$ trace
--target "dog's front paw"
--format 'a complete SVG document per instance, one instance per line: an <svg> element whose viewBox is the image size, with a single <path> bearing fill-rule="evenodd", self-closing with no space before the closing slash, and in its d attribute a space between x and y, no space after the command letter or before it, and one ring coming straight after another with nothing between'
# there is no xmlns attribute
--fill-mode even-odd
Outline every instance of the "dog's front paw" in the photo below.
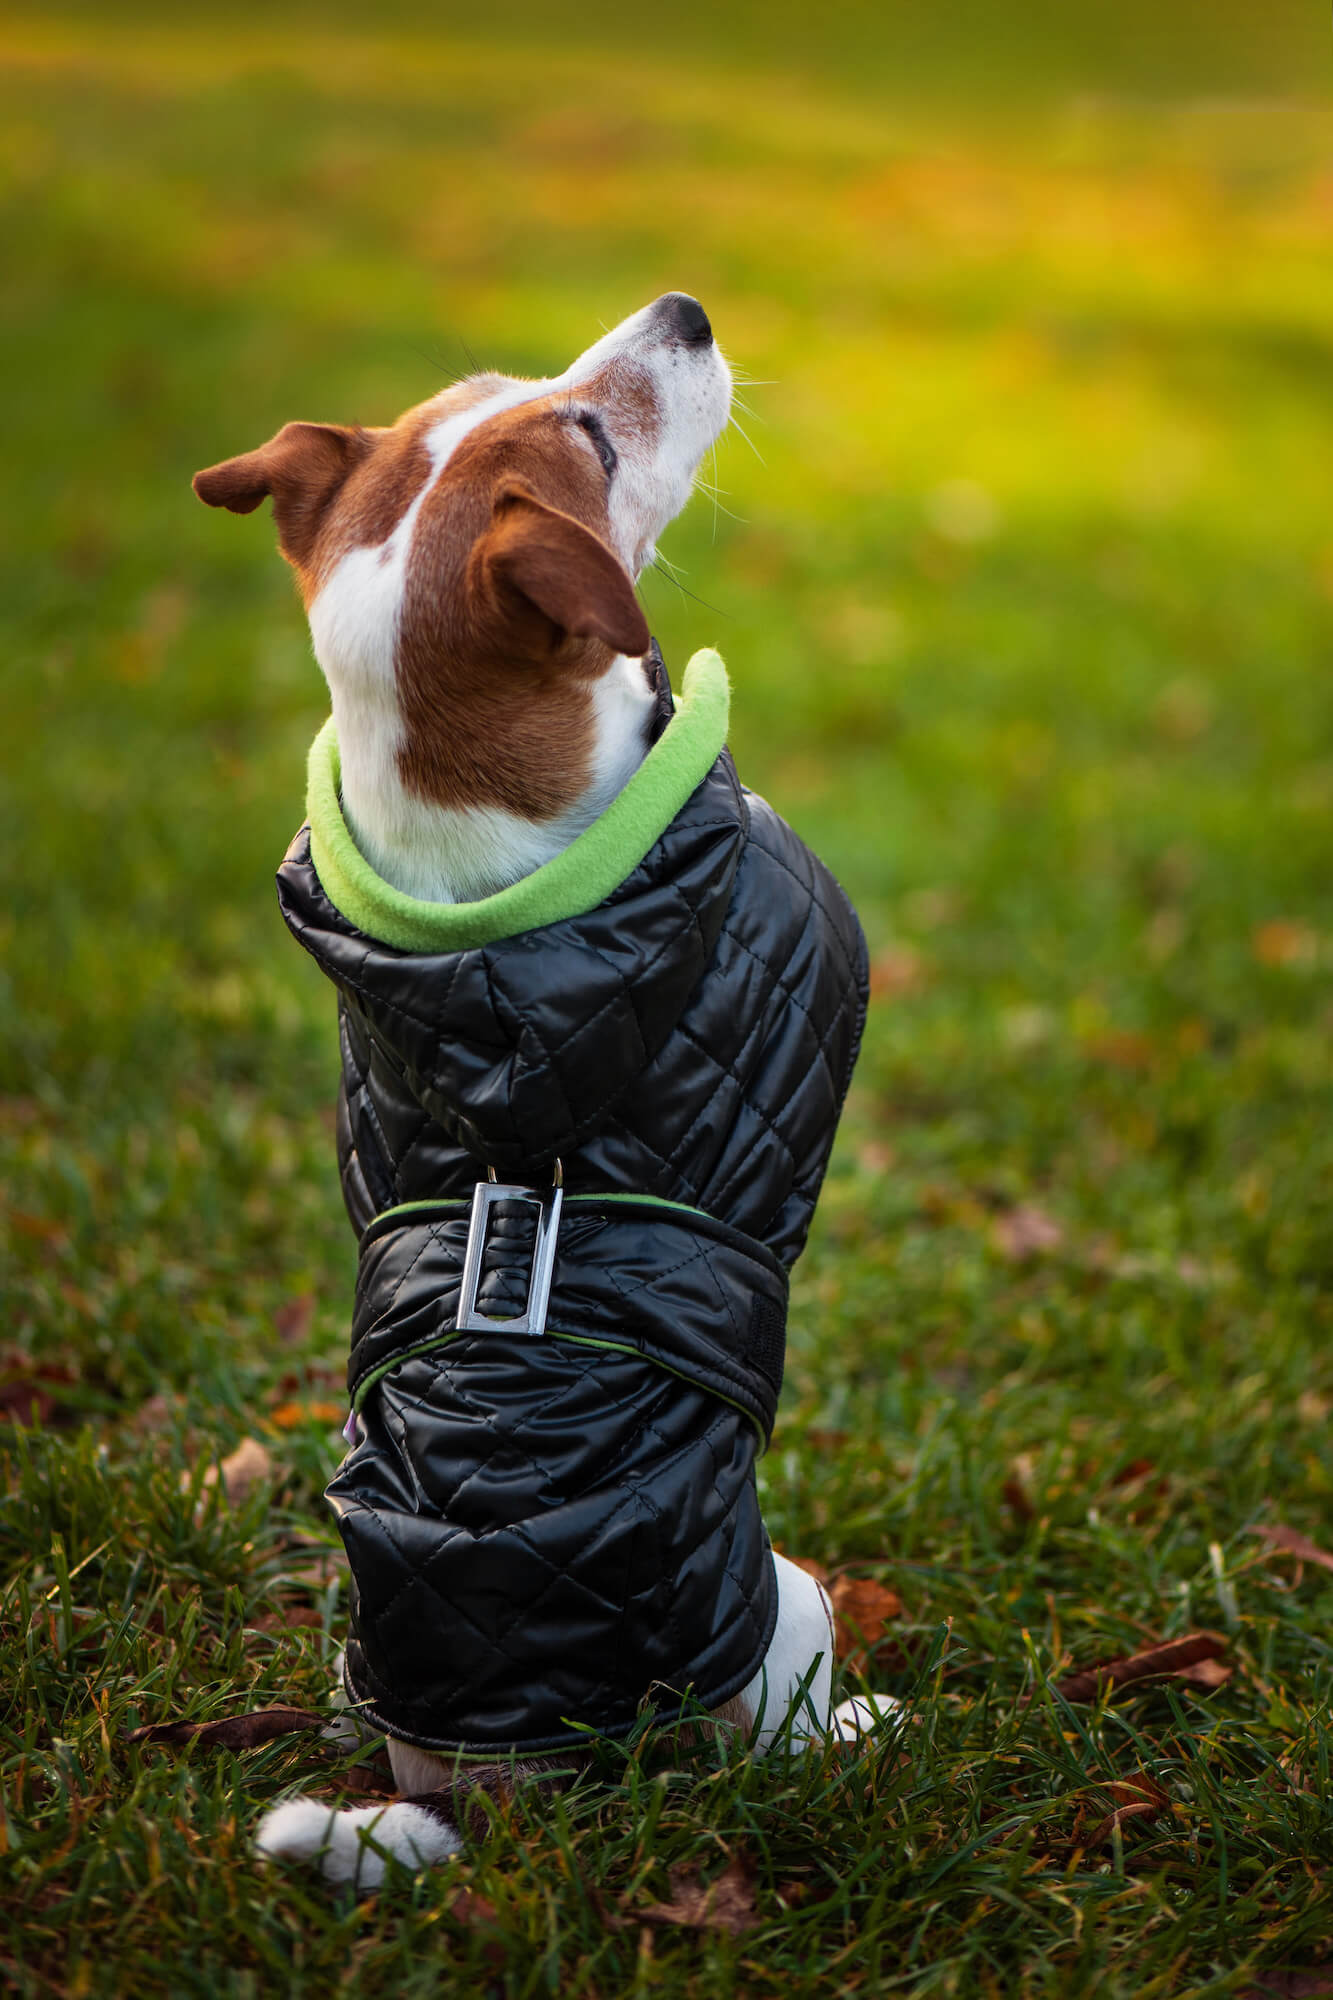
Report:
<svg viewBox="0 0 1333 2000"><path fill-rule="evenodd" d="M426 1808L404 1802L340 1810L305 1796L289 1800L266 1813L256 1835L256 1852L261 1861L292 1860L316 1863L326 1880L366 1891L382 1884L390 1859L416 1871L448 1860L462 1846L458 1830Z"/></svg>

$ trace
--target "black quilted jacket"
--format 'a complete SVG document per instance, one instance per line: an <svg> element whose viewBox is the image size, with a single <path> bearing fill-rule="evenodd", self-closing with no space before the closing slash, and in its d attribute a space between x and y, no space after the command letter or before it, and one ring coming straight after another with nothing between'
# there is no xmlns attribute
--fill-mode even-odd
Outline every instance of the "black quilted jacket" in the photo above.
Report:
<svg viewBox="0 0 1333 2000"><path fill-rule="evenodd" d="M756 1673L776 1621L776 1584L754 1484L754 1462L772 1427L781 1377L788 1269L803 1246L860 1037L866 1002L865 942L837 882L766 803L742 787L725 749L617 888L587 912L468 948L402 951L355 927L326 894L303 827L278 873L285 921L339 989L342 1065L337 1139L346 1203L361 1243L350 1374L358 1439L328 1490L351 1561L354 1592L347 1688L371 1719L410 1743L473 1754L554 1749L578 1741L578 1725L623 1734L650 1690L664 1715L686 1690L715 1707ZM472 1188L492 1168L500 1181L548 1187L558 1158L566 1191L545 1335L454 1330ZM477 1306L499 1318L522 1310L532 1257L531 1209L502 1202L488 1232Z"/></svg>

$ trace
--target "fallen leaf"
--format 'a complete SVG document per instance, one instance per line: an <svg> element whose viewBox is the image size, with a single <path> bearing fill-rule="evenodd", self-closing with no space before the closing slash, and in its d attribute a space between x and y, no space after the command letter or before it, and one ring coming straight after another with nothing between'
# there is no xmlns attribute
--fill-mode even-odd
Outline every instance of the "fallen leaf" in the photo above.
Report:
<svg viewBox="0 0 1333 2000"><path fill-rule="evenodd" d="M925 983L926 971L922 954L908 943L897 943L885 947L871 960L869 970L869 991L871 1000L896 997L916 990Z"/></svg>
<svg viewBox="0 0 1333 2000"><path fill-rule="evenodd" d="M1306 924L1290 920L1274 919L1259 925L1252 934L1252 954L1261 964L1276 968L1313 964L1318 955L1318 939L1315 932Z"/></svg>
<svg viewBox="0 0 1333 2000"><path fill-rule="evenodd" d="M1075 1830L1075 1843L1085 1848L1103 1845L1111 1839L1115 1830L1135 1821L1154 1819L1170 1807L1169 1796L1161 1785L1145 1772L1135 1772L1124 1778L1098 1782L1097 1789L1114 1801L1113 1810L1088 1831L1080 1823Z"/></svg>
<svg viewBox="0 0 1333 2000"><path fill-rule="evenodd" d="M1172 1677L1207 1690L1213 1690L1229 1681L1234 1672L1233 1664L1213 1658L1198 1661L1177 1670Z"/></svg>
<svg viewBox="0 0 1333 2000"><path fill-rule="evenodd" d="M1016 1455L1010 1462L1007 1475L1002 1488L1002 1498L1020 1520L1026 1523L1034 1519L1037 1511L1035 1501L1035 1458L1033 1454L1026 1452Z"/></svg>
<svg viewBox="0 0 1333 2000"><path fill-rule="evenodd" d="M468 1925L495 1923L498 1915L495 1905L478 1891L465 1886L457 1892L449 1905L450 1913L458 1922Z"/></svg>
<svg viewBox="0 0 1333 2000"><path fill-rule="evenodd" d="M347 1415L346 1405L322 1400L306 1404L294 1401L282 1403L270 1412L270 1420L278 1429L291 1430L308 1423L342 1425Z"/></svg>
<svg viewBox="0 0 1333 2000"><path fill-rule="evenodd" d="M323 1624L323 1613L312 1606L291 1602L279 1609L262 1612L249 1621L250 1629L268 1633L298 1628L321 1629Z"/></svg>
<svg viewBox="0 0 1333 2000"><path fill-rule="evenodd" d="M18 1355L4 1370L0 1383L0 1417L32 1427L49 1425L58 1414L62 1401L57 1391L74 1385L79 1378L71 1368L61 1362L39 1363Z"/></svg>
<svg viewBox="0 0 1333 2000"><path fill-rule="evenodd" d="M1108 1781L1098 1786L1119 1805L1132 1805L1146 1802L1155 1804L1159 1809L1169 1804L1169 1795L1159 1782L1145 1772L1136 1772L1126 1777Z"/></svg>
<svg viewBox="0 0 1333 2000"><path fill-rule="evenodd" d="M871 1579L839 1575L828 1589L836 1620L836 1650L847 1672L862 1672L867 1668L870 1653L883 1635L886 1623L902 1614L902 1601L896 1592Z"/></svg>
<svg viewBox="0 0 1333 2000"><path fill-rule="evenodd" d="M1255 1525L1247 1531L1265 1540L1272 1551L1287 1554L1333 1572L1333 1556L1301 1532L1281 1523Z"/></svg>
<svg viewBox="0 0 1333 2000"><path fill-rule="evenodd" d="M129 1732L125 1739L129 1744L154 1743L178 1745L193 1742L233 1750L242 1750L260 1746L284 1735L317 1732L325 1727L326 1718L318 1714L287 1707L275 1707L205 1722L179 1721L146 1725Z"/></svg>
<svg viewBox="0 0 1333 2000"><path fill-rule="evenodd" d="M878 1175L888 1173L897 1162L897 1155L891 1146L877 1141L868 1141L858 1147L856 1155L858 1166L867 1174Z"/></svg>
<svg viewBox="0 0 1333 2000"><path fill-rule="evenodd" d="M1019 1262L1050 1253L1059 1248L1063 1240L1063 1229L1056 1220L1034 1204L1022 1204L997 1215L991 1225L992 1242L1000 1254L1011 1261Z"/></svg>
<svg viewBox="0 0 1333 2000"><path fill-rule="evenodd" d="M288 1345L298 1345L304 1342L308 1336L313 1322L316 1305L316 1294L307 1292L295 1297L276 1309L273 1316L276 1329L282 1341Z"/></svg>
<svg viewBox="0 0 1333 2000"><path fill-rule="evenodd" d="M1153 1819L1159 1816L1162 1808L1153 1803L1142 1801L1137 1803L1120 1806L1098 1823L1096 1827L1081 1838L1080 1844L1091 1847L1103 1844L1111 1839L1115 1830L1137 1819Z"/></svg>
<svg viewBox="0 0 1333 2000"><path fill-rule="evenodd" d="M1320 2000L1320 1996L1333 1995L1333 1960L1321 1966L1302 1968L1270 1968L1261 1975L1262 1983L1243 1990L1237 2000Z"/></svg>
<svg viewBox="0 0 1333 2000"><path fill-rule="evenodd" d="M1151 1038L1140 1032L1125 1030L1108 1030L1086 1043L1086 1052L1090 1059L1127 1071L1141 1071L1151 1068L1156 1058L1156 1048Z"/></svg>
<svg viewBox="0 0 1333 2000"><path fill-rule="evenodd" d="M1069 1702L1093 1701L1104 1690L1177 1675L1203 1661L1213 1659L1225 1652L1227 1643L1224 1637L1216 1632L1202 1631L1159 1643L1131 1656L1121 1657L1075 1673L1054 1684L1054 1691Z"/></svg>
<svg viewBox="0 0 1333 2000"><path fill-rule="evenodd" d="M203 1478L203 1487L206 1491L221 1482L228 1501L234 1506L244 1500L255 1485L273 1474L273 1461L266 1447L256 1438L247 1438L219 1464L208 1467Z"/></svg>
<svg viewBox="0 0 1333 2000"><path fill-rule="evenodd" d="M54 1245L62 1245L68 1241L68 1230L65 1224L54 1218L11 1208L8 1212L9 1224L20 1234L32 1240Z"/></svg>
<svg viewBox="0 0 1333 2000"><path fill-rule="evenodd" d="M705 1886L699 1881L696 1871L684 1865L669 1870L670 1899L633 1912L633 1919L641 1923L671 1925L692 1929L722 1931L734 1937L742 1935L756 1924L756 1916L752 1877L746 1862L739 1856L732 1859L721 1875Z"/></svg>

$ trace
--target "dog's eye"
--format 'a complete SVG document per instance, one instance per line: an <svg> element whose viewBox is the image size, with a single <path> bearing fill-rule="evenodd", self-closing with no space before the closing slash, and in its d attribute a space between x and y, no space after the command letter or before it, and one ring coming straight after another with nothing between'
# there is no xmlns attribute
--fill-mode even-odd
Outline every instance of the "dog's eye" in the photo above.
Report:
<svg viewBox="0 0 1333 2000"><path fill-rule="evenodd" d="M577 422L586 432L597 449L604 470L609 480L613 476L617 465L617 455L601 420L594 412L586 411L578 415Z"/></svg>

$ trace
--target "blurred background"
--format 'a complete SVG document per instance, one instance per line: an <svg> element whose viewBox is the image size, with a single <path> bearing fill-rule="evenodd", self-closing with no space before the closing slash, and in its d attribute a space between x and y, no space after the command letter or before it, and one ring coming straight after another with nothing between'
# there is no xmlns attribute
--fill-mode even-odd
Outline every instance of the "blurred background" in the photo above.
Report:
<svg viewBox="0 0 1333 2000"><path fill-rule="evenodd" d="M651 573L642 587L669 665L714 642L730 664L740 767L832 862L862 909L876 961L871 1029L814 1252L801 1271L789 1409L827 1427L854 1409L911 1430L932 1398L961 1398L984 1429L987 1384L1023 1380L1032 1438L1076 1407L1095 1427L1105 1386L1184 1381L1168 1448L1187 1455L1218 1427L1197 1372L1230 1386L1264 1314L1268 1400L1318 1393L1333 1241L1333 1144L1328 1117L1333 586L1333 176L1328 153L1329 20L1314 0L1117 5L678 5L665 13L516 6L48 6L3 19L5 506L4 1150L14 1205L4 1365L23 1380L59 1355L53 1406L116 1411L165 1386L242 1414L268 1376L275 1325L331 1357L343 1341L353 1255L337 1206L328 1109L336 1075L332 999L279 924L270 875L302 816L303 760L326 698L266 512L240 521L198 507L189 475L298 417L384 423L473 364L546 373L664 288L697 293L749 387L715 479L663 542L690 596ZM871 1475L822 1521L851 1541L884 1501Z"/></svg>

